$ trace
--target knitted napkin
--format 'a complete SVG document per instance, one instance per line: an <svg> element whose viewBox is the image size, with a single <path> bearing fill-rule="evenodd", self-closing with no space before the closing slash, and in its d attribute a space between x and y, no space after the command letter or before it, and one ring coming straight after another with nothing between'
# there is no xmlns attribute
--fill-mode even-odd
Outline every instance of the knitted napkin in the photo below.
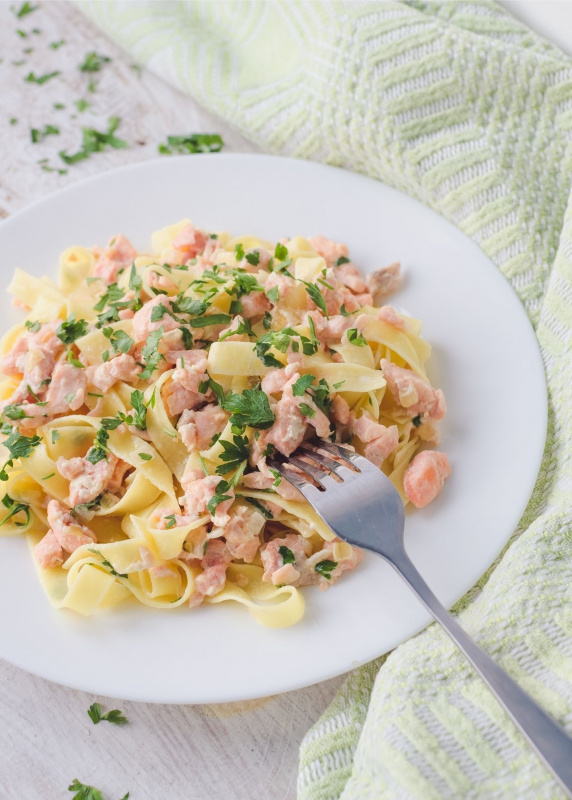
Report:
<svg viewBox="0 0 572 800"><path fill-rule="evenodd" d="M572 732L572 392L572 207L569 203L572 178L572 62L492 2L330 2L283 0L272 2L128 2L96 0L79 4L86 14L135 57L270 151L327 162L368 174L417 198L456 224L487 253L516 291L534 324L546 368L550 401L548 439L538 482L521 523L496 565L456 608L461 624L551 715ZM435 624L388 655L352 673L333 702L302 742L298 792L301 800L370 800L473 798L535 800L564 796L478 677L440 629Z"/></svg>

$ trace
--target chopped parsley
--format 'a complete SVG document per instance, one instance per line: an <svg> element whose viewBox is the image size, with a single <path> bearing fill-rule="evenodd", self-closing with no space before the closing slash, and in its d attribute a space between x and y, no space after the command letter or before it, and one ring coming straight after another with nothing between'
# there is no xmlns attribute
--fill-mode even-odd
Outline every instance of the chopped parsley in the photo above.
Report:
<svg viewBox="0 0 572 800"><path fill-rule="evenodd" d="M91 73L100 71L105 63L109 63L111 60L109 57L98 54L93 51L87 54L83 62L79 67L79 70L83 72L89 72Z"/></svg>
<svg viewBox="0 0 572 800"><path fill-rule="evenodd" d="M108 721L114 724L121 725L126 724L128 720L127 719L120 710L116 709L103 714L99 703L93 703L88 710L87 713L94 724L98 724L101 721Z"/></svg>
<svg viewBox="0 0 572 800"><path fill-rule="evenodd" d="M185 136L168 136L166 144L162 143L158 145L158 152L163 155L178 154L213 153L222 150L224 143L220 135L216 134L190 134Z"/></svg>
<svg viewBox="0 0 572 800"><path fill-rule="evenodd" d="M30 129L30 134L32 143L39 143L45 138L50 135L59 135L60 129L50 124L47 124L42 130L35 128Z"/></svg>
<svg viewBox="0 0 572 800"><path fill-rule="evenodd" d="M89 326L87 320L83 319L76 321L76 314L72 313L65 322L62 322L56 331L56 336L65 344L72 344L72 343L86 334Z"/></svg>
<svg viewBox="0 0 572 800"><path fill-rule="evenodd" d="M295 558L294 554L291 549L285 546L281 546L277 549L283 560L283 565L295 563Z"/></svg>
<svg viewBox="0 0 572 800"><path fill-rule="evenodd" d="M232 317L230 315L221 313L222 314L215 314L196 317L190 321L190 327L197 328L207 327L213 325L228 324L232 321Z"/></svg>
<svg viewBox="0 0 572 800"><path fill-rule="evenodd" d="M305 281L301 281L306 286L306 292L310 298L319 309L322 310L328 320L329 318L326 303L322 293L318 287L314 284Z"/></svg>
<svg viewBox="0 0 572 800"><path fill-rule="evenodd" d="M112 565L109 561L105 559L100 551L95 549L89 548L89 551L97 555L102 559L101 563L114 577L118 577L127 578L128 576L127 574L123 574L116 572ZM74 508L79 508L79 505ZM95 501L98 501L97 497ZM85 505L91 505L90 503Z"/></svg>
<svg viewBox="0 0 572 800"><path fill-rule="evenodd" d="M269 470L274 477L273 487L274 486L278 486L281 484L282 478L281 474L276 470L272 468L269 468Z"/></svg>
<svg viewBox="0 0 572 800"><path fill-rule="evenodd" d="M92 786L86 785L75 779L74 779L71 785L68 787L68 791L75 792L73 800L104 800L101 791Z"/></svg>
<svg viewBox="0 0 572 800"><path fill-rule="evenodd" d="M78 504L72 508L71 512L73 516L80 516L89 519L93 518L93 509L100 506L102 495L101 493L93 500L83 504ZM101 554L98 552L100 556ZM109 562L105 562L106 564Z"/></svg>
<svg viewBox="0 0 572 800"><path fill-rule="evenodd" d="M107 458L108 449L107 445L109 437L108 431L116 429L123 421L118 418L101 418L101 426L96 435L92 446L86 456L87 461L95 465L100 461Z"/></svg>
<svg viewBox="0 0 572 800"><path fill-rule="evenodd" d="M254 506L262 513L265 518L270 520L275 519L273 515L267 507L263 505L260 501L255 498L249 497L243 497L247 502Z"/></svg>
<svg viewBox="0 0 572 800"><path fill-rule="evenodd" d="M186 297L181 294L171 303L172 308L175 313L179 313L193 315L203 315L209 306L209 303L195 298Z"/></svg>
<svg viewBox="0 0 572 800"><path fill-rule="evenodd" d="M115 353L121 353L126 354L130 351L134 344L134 340L124 331L120 329L115 331L110 327L103 327L102 332L109 340Z"/></svg>
<svg viewBox="0 0 572 800"><path fill-rule="evenodd" d="M144 402L144 394L139 390L134 390L131 394L131 401L133 413L127 415L121 412L118 413L118 417L124 422L130 425L134 425L140 430L146 430L146 419L147 407ZM139 454L143 460L149 460L153 457L151 455Z"/></svg>
<svg viewBox="0 0 572 800"><path fill-rule="evenodd" d="M357 328L351 328L347 330L347 336L348 342L356 346L365 346L367 343L365 339L361 334Z"/></svg>
<svg viewBox="0 0 572 800"><path fill-rule="evenodd" d="M151 460L153 456L150 454L144 453L140 453L138 454L141 460L147 461Z"/></svg>
<svg viewBox="0 0 572 800"><path fill-rule="evenodd" d="M51 432L51 443L55 445L56 441L60 439L60 434L58 430L54 429Z"/></svg>
<svg viewBox="0 0 572 800"><path fill-rule="evenodd" d="M334 263L334 266L340 266L347 263L350 263L350 259L344 256L340 256Z"/></svg>
<svg viewBox="0 0 572 800"><path fill-rule="evenodd" d="M318 563L315 567L315 571L324 577L328 580L331 580L331 572L338 566L338 562L326 559Z"/></svg>
<svg viewBox="0 0 572 800"><path fill-rule="evenodd" d="M248 426L261 430L270 428L275 420L274 413L270 407L267 395L260 389L246 389L239 394L230 391L226 396L221 386L209 378L209 385L215 395L220 406L225 410L232 412L230 423L241 428Z"/></svg>
<svg viewBox="0 0 572 800"><path fill-rule="evenodd" d="M279 295L279 291L278 286L274 286L266 292L266 295L270 301L274 304L278 303Z"/></svg>
<svg viewBox="0 0 572 800"><path fill-rule="evenodd" d="M345 317L350 316L356 313L359 309L357 309L353 311L348 312L345 306L345 304L342 304L340 311L341 315Z"/></svg>
<svg viewBox="0 0 572 800"><path fill-rule="evenodd" d="M232 499L233 495L224 494L232 489L231 483L225 480L221 480L217 486L215 495L208 501L207 506L208 511L212 515L216 514L216 509L219 504L225 501Z"/></svg>
<svg viewBox="0 0 572 800"><path fill-rule="evenodd" d="M3 443L10 453L10 459L4 465L0 473L0 480L4 481L8 481L8 475L6 471L6 467L12 467L14 459L22 458L26 458L30 456L34 448L38 446L42 440L37 434L30 437L23 435L15 428Z"/></svg>
<svg viewBox="0 0 572 800"><path fill-rule="evenodd" d="M248 458L250 450L248 437L240 434L233 434L233 442L225 440L219 439L220 444L224 451L219 456L220 460L226 463L219 465L216 469L216 474L223 475L234 469L239 468Z"/></svg>
<svg viewBox="0 0 572 800"><path fill-rule="evenodd" d="M32 70L29 74L23 79L27 82L34 83L39 85L43 85L56 76L60 75L60 71L57 70L50 73L45 74L41 76L36 76Z"/></svg>
<svg viewBox="0 0 572 800"><path fill-rule="evenodd" d="M307 374L300 377L292 386L292 392L294 396L303 396L304 394L315 378L312 374Z"/></svg>
<svg viewBox="0 0 572 800"><path fill-rule="evenodd" d="M175 514L173 513L163 518L167 523L165 528L170 529L176 526L176 521Z"/></svg>
<svg viewBox="0 0 572 800"><path fill-rule="evenodd" d="M161 360L164 360L164 356L158 351L158 346L164 334L164 329L161 325L156 331L152 331L147 337L145 345L142 350L142 357L145 363L145 367L138 377L142 380L149 380Z"/></svg>
<svg viewBox="0 0 572 800"><path fill-rule="evenodd" d="M142 278L138 275L134 264L132 264L130 272L129 283L129 289L137 293L141 291L142 285Z"/></svg>
<svg viewBox="0 0 572 800"><path fill-rule="evenodd" d="M115 132L120 124L120 117L114 116L108 120L108 129L106 133L97 130L93 128L82 127L82 146L80 150L75 153L70 155L64 151L60 151L59 155L64 162L69 165L77 163L90 157L92 153L104 151L107 146L117 149L128 148L127 142L115 136Z"/></svg>
<svg viewBox="0 0 572 800"><path fill-rule="evenodd" d="M84 364L75 357L72 350L68 350L66 358L67 362L77 368L84 369Z"/></svg>
<svg viewBox="0 0 572 800"><path fill-rule="evenodd" d="M252 329L250 321L247 319L239 323L236 328L232 329L220 336L218 341L222 341L230 336L237 335L246 334L249 336L255 336L255 335Z"/></svg>
<svg viewBox="0 0 572 800"><path fill-rule="evenodd" d="M263 287L259 283L255 275L245 272L240 269L234 269L231 274L233 275L235 284L234 291L237 295L238 298L253 291L263 291ZM254 251L258 257L259 255L258 251ZM248 259L250 254L245 257Z"/></svg>
<svg viewBox="0 0 572 800"><path fill-rule="evenodd" d="M150 321L153 322L161 320L165 314L169 314L169 310L166 306L160 303L153 307L151 313Z"/></svg>
<svg viewBox="0 0 572 800"><path fill-rule="evenodd" d="M413 425L417 428L418 427L420 426L421 422L421 415L416 415L412 420Z"/></svg>
<svg viewBox="0 0 572 800"><path fill-rule="evenodd" d="M253 266L258 266L260 258L260 254L258 250L253 250L245 255L246 261Z"/></svg>
<svg viewBox="0 0 572 800"><path fill-rule="evenodd" d="M25 414L23 410L19 404L7 404L4 408L1 414L9 419L14 421L26 418L30 418L30 415Z"/></svg>
<svg viewBox="0 0 572 800"><path fill-rule="evenodd" d="M314 409L305 403L299 403L299 409L303 415L309 418L315 417L316 413L315 409Z"/></svg>
<svg viewBox="0 0 572 800"><path fill-rule="evenodd" d="M235 247L235 256L237 261L240 261L244 259L245 253L242 243L238 243Z"/></svg>
<svg viewBox="0 0 572 800"><path fill-rule="evenodd" d="M15 525L19 527L26 527L30 521L30 514L29 505L16 501L7 494L2 499L2 503L9 512L5 519L0 522L0 527L13 517L22 512L27 516L25 522L19 522L15 520Z"/></svg>
<svg viewBox="0 0 572 800"><path fill-rule="evenodd" d="M277 243L275 249L274 253L274 257L280 261L285 261L288 257L288 250L286 246L280 243Z"/></svg>
<svg viewBox="0 0 572 800"><path fill-rule="evenodd" d="M12 9L15 16L19 19L24 17L38 9L39 7L38 5L34 5L27 0L16 10Z"/></svg>

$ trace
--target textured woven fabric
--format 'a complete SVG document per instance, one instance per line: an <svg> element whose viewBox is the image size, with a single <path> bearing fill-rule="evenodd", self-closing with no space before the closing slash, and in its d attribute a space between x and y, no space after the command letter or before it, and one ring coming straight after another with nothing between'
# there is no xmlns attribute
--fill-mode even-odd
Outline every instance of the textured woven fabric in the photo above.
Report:
<svg viewBox="0 0 572 800"><path fill-rule="evenodd" d="M517 292L535 326L547 373L550 403L548 440L539 479L527 510L501 559L457 607L462 626L549 712L572 732L572 394L572 208L569 204L572 175L572 62L492 3L486 2L198 2L85 2L79 6L130 53L271 151L324 161L366 173L415 196L459 226L490 256ZM325 715L308 733L302 745L298 786L300 800L503 798L531 800L564 796L470 667L435 624L385 657L352 673Z"/></svg>

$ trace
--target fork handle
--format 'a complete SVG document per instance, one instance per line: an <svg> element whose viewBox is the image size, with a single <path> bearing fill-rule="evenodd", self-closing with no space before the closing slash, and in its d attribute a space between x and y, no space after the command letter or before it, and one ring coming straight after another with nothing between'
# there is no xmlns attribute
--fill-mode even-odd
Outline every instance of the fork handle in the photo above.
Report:
<svg viewBox="0 0 572 800"><path fill-rule="evenodd" d="M455 643L462 651L502 705L520 730L549 768L568 796L572 798L572 740L560 726L529 696L519 687L517 683L472 640L438 600L424 580L406 553L403 551L387 559L400 574Z"/></svg>

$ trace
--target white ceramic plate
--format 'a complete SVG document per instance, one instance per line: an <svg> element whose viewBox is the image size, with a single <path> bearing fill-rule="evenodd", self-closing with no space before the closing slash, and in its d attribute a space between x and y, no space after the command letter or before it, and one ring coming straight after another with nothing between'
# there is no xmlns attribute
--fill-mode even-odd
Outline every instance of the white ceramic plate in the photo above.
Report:
<svg viewBox="0 0 572 800"><path fill-rule="evenodd" d="M206 229L255 234L273 240L283 236L320 234L348 244L354 261L367 272L400 258L406 270L405 286L392 301L423 320L425 337L435 346L430 370L434 383L444 389L449 406L441 446L449 455L454 471L439 499L427 508L407 514L406 546L414 562L442 602L449 607L475 583L505 545L528 501L540 464L546 429L546 390L540 355L531 327L514 292L480 249L450 224L412 198L357 174L308 162L258 155L208 155L165 158L116 170L74 185L33 205L0 225L1 297L14 267L55 277L59 252L73 244L100 245L121 231L142 251L149 245L152 231L187 216ZM327 592L305 588L307 613L299 625L281 631L259 627L243 608L230 604L167 613L140 607L122 607L87 619L68 611L53 611L42 591L24 539L0 539L0 656L27 670L71 687L120 698L157 702L198 703L248 699L291 690L343 673L395 647L428 624L428 614L388 565L369 553L360 567ZM2 303L5 326L18 319L7 298Z"/></svg>

